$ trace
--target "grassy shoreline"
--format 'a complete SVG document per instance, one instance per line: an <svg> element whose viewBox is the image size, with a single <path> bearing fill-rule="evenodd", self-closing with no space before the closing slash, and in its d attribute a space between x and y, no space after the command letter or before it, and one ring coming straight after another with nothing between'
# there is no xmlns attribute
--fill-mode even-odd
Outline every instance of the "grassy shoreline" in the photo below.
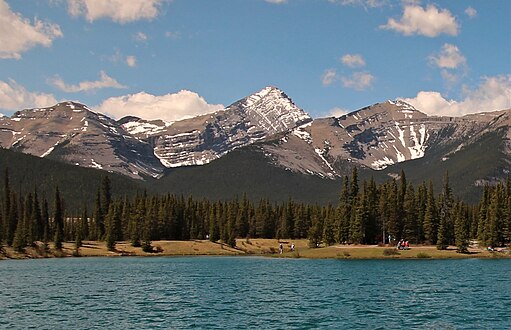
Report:
<svg viewBox="0 0 511 330"><path fill-rule="evenodd" d="M446 250L437 250L435 246L413 246L408 250L398 250L393 247L370 245L335 245L317 248L309 248L307 240L248 239L238 239L236 248L232 248L224 244L202 240L178 241L154 241L152 245L158 252L149 253L143 252L141 248L132 247L128 242L117 242L115 251L108 251L105 242L91 241L86 241L76 254L73 242L65 242L61 251L54 250L52 244L46 252L43 245L39 244L35 247L26 248L24 253L19 253L8 247L4 247L0 255L0 259L23 259L65 257L96 257L149 256L261 256L291 258L326 259L451 259L474 258L511 258L511 252L492 252L476 246L471 246L467 254L457 253L455 247L450 247ZM283 244L284 252L279 254L279 243ZM295 243L295 251L290 250L291 243Z"/></svg>

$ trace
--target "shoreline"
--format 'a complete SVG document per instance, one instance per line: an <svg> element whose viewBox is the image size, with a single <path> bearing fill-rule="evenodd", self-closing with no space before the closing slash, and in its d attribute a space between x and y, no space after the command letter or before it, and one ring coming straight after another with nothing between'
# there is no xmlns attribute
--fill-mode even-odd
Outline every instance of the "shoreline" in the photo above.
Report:
<svg viewBox="0 0 511 330"><path fill-rule="evenodd" d="M74 242L65 242L61 251L56 250L49 243L49 250L45 251L43 244L39 242L36 247L26 248L24 253L19 253L8 247L4 247L0 256L0 260L17 259L57 258L78 257L120 257L129 256L146 257L165 256L169 257L186 256L252 256L282 258L327 259L361 260L380 259L384 260L389 259L465 259L469 258L484 259L496 259L500 258L511 259L511 252L494 252L475 246L471 246L468 253L457 253L455 247L450 247L446 250L437 250L436 246L426 245L413 246L408 250L398 250L394 247L371 245L334 245L325 247L313 248L308 248L308 240L304 239L297 240L255 239L237 239L237 245L235 249L222 243L205 240L175 241L156 241L152 242L153 249L160 252L143 252L140 247L132 247L129 242L117 242L115 251L108 251L105 242L95 241L84 241L83 245L79 250L77 255L75 251ZM279 246L281 242L285 250L281 255L279 252ZM295 251L290 250L291 243L295 244Z"/></svg>

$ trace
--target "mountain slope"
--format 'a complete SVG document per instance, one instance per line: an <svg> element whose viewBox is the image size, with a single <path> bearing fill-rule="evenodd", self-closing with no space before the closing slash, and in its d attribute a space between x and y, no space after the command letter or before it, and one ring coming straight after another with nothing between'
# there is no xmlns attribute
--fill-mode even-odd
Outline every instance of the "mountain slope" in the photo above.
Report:
<svg viewBox="0 0 511 330"><path fill-rule="evenodd" d="M313 121L309 115L295 105L289 97L280 90L274 87L267 87L260 91L234 103L222 111L191 118L168 124L158 121L145 121L137 118L121 119L122 127L139 139L151 143L154 148L154 153L166 167L175 167L206 164L237 148L251 144L278 133L285 132L307 122Z"/></svg>
<svg viewBox="0 0 511 330"><path fill-rule="evenodd" d="M110 172L117 172L130 177L139 178L139 174L157 176L163 171L163 167L153 153L150 145L131 136L111 119L103 115L93 112L84 105L72 102L58 103L53 107L37 109L29 109L17 112L10 118L0 118L0 146L6 148L36 156L57 159L79 166L103 169Z"/></svg>

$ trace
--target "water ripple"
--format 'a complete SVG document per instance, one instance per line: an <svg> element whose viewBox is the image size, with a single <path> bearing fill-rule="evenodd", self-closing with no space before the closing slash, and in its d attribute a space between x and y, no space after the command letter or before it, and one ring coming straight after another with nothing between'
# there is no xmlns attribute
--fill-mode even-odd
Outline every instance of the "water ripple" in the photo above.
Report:
<svg viewBox="0 0 511 330"><path fill-rule="evenodd" d="M190 328L209 329L231 328L250 329L324 329L328 328L373 329L403 328L422 329L511 329L511 281L506 280L511 266L511 260L433 260L425 261L381 260L377 261L293 260L254 258L189 257L183 258L89 258L18 261L0 261L0 323L2 328L15 329L105 329L186 329Z"/></svg>

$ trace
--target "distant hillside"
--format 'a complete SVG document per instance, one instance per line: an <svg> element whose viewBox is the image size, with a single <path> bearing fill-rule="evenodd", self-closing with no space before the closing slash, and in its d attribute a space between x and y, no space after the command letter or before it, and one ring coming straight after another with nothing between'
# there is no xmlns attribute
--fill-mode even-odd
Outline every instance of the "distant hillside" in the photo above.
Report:
<svg viewBox="0 0 511 330"><path fill-rule="evenodd" d="M66 204L69 209L81 209L85 201L91 206L95 198L96 193L103 176L108 175L112 182L112 193L117 196L121 196L125 194L130 196L146 188L141 180L135 180L118 174L114 174L99 170L80 167L57 161L33 156L0 148L0 160L1 186L0 190L3 190L3 184L5 169L8 169L10 178L11 188L16 192L24 194L28 191L32 191L36 188L40 196L46 196L49 201L52 201L55 191L55 186L58 185Z"/></svg>

